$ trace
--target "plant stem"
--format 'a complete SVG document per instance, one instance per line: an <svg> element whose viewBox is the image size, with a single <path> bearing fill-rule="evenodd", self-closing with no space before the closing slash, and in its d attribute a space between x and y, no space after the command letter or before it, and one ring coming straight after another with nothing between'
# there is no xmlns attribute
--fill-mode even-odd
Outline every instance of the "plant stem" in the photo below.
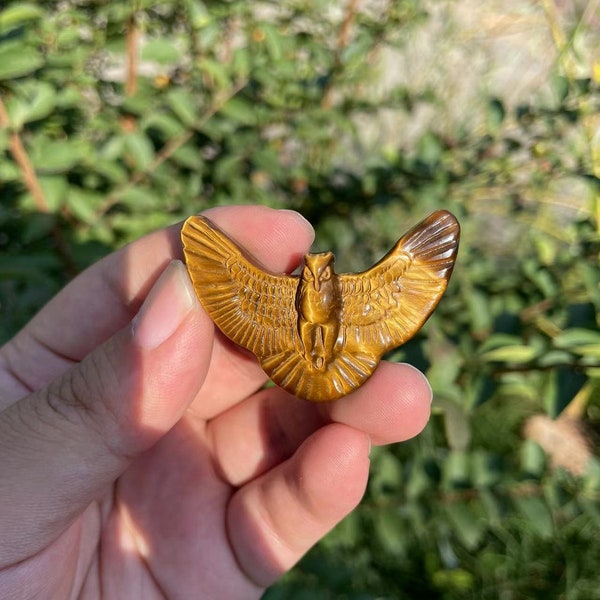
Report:
<svg viewBox="0 0 600 600"><path fill-rule="evenodd" d="M137 23L136 13L132 12L128 21L127 34L127 71L125 92L127 97L135 95L137 88L138 53L140 33Z"/></svg>
<svg viewBox="0 0 600 600"><path fill-rule="evenodd" d="M331 76L325 88L321 102L322 108L330 108L333 104L333 93L336 76L341 66L341 55L345 47L349 44L351 27L355 19L358 7L358 0L349 0L345 15L340 27L338 34L334 57L334 61Z"/></svg>
<svg viewBox="0 0 600 600"><path fill-rule="evenodd" d="M49 213L49 206L34 169L19 135L16 131L10 131L10 151L14 158L22 173L25 185L27 189L32 195L37 210L42 213ZM0 97L0 127L10 130L10 120L4 103Z"/></svg>
<svg viewBox="0 0 600 600"><path fill-rule="evenodd" d="M19 135L16 131L10 131L10 123L9 116L2 98L0 98L0 127L9 130L10 132L10 151L14 159L21 171L26 189L31 193L37 210L41 213L46 214L50 213L50 208L35 171ZM71 277L76 275L78 270L71 256L69 248L62 231L56 223L52 227L52 235L58 254L61 258L66 273Z"/></svg>

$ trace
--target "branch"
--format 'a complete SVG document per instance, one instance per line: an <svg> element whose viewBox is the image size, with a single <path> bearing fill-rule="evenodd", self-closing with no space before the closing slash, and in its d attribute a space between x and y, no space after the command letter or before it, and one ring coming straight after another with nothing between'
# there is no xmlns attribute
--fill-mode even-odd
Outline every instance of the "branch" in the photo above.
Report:
<svg viewBox="0 0 600 600"><path fill-rule="evenodd" d="M325 88L321 102L322 108L331 108L333 101L332 97L334 88L335 76L341 66L341 55L343 51L349 43L350 39L350 33L351 27L355 19L358 7L358 0L348 0L347 10L338 32L336 47L334 53L334 63L331 76Z"/></svg>
<svg viewBox="0 0 600 600"><path fill-rule="evenodd" d="M137 22L136 13L132 12L128 21L126 46L127 44L127 69L125 93L128 98L136 94L137 88L138 50L140 34Z"/></svg>
<svg viewBox="0 0 600 600"><path fill-rule="evenodd" d="M32 194L37 210L42 213L49 213L49 206L36 174L19 135L16 131L10 131L10 151L22 173L26 188ZM0 97L0 127L10 130L10 120L4 103Z"/></svg>
<svg viewBox="0 0 600 600"><path fill-rule="evenodd" d="M37 176L19 135L17 131L10 131L10 151L22 174L26 189L30 192L33 198L35 206L40 213L46 214L50 213L50 209L44 193L41 187ZM52 234L56 249L62 261L66 273L72 277L78 273L78 269L72 258L69 247L59 226L55 223L52 227ZM0 127L10 130L10 120L4 103L0 97Z"/></svg>

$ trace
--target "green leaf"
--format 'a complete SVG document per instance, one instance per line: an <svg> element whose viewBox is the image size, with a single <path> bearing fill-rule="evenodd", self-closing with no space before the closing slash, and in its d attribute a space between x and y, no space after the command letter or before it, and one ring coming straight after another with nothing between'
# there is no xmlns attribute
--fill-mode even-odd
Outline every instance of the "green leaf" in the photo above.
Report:
<svg viewBox="0 0 600 600"><path fill-rule="evenodd" d="M566 349L577 354L588 357L600 358L600 332L595 330L580 328L572 328L564 331L553 339L555 346L562 349Z"/></svg>
<svg viewBox="0 0 600 600"><path fill-rule="evenodd" d="M374 516L374 527L377 540L383 548L393 555L400 555L404 553L407 541L407 536L406 527L404 521L395 509L391 509L377 511Z"/></svg>
<svg viewBox="0 0 600 600"><path fill-rule="evenodd" d="M477 547L485 534L486 528L480 504L474 501L470 502L456 501L447 505L446 510L451 524L455 533L467 549L472 551Z"/></svg>
<svg viewBox="0 0 600 600"><path fill-rule="evenodd" d="M572 362L572 355L567 352L559 350L553 350L555 351L550 351L542 355L539 359L538 364L543 367L555 366L568 364Z"/></svg>
<svg viewBox="0 0 600 600"><path fill-rule="evenodd" d="M57 227L57 219L53 214L48 213L31 212L27 214L27 219L23 230L22 239L26 244L34 244L39 241L47 244L48 237L52 235L52 231Z"/></svg>
<svg viewBox="0 0 600 600"><path fill-rule="evenodd" d="M146 211L144 212L156 211L160 211L162 206L164 206L164 199L157 195L150 192L146 189L140 188L132 188L126 190L119 195L119 200L133 212Z"/></svg>
<svg viewBox="0 0 600 600"><path fill-rule="evenodd" d="M9 278L38 281L49 280L47 272L61 266L55 254L46 251L42 253L29 252L26 256L0 256L0 279L7 279Z"/></svg>
<svg viewBox="0 0 600 600"><path fill-rule="evenodd" d="M394 455L388 451L382 450L373 457L373 462L375 466L371 482L371 488L375 493L380 494L388 493L392 490L398 489L402 480L402 466Z"/></svg>
<svg viewBox="0 0 600 600"><path fill-rule="evenodd" d="M420 161L429 166L435 166L439 161L443 151L441 143L438 137L432 133L428 132L421 137L418 144L418 152L417 156Z"/></svg>
<svg viewBox="0 0 600 600"><path fill-rule="evenodd" d="M115 160L107 160L99 157L94 163L92 167L94 172L114 184L123 184L127 179L127 172L123 165Z"/></svg>
<svg viewBox="0 0 600 600"><path fill-rule="evenodd" d="M523 267L526 274L533 283L538 286L539 290L543 293L545 297L552 297L558 293L557 283L548 269L544 267L536 260L531 259L525 261Z"/></svg>
<svg viewBox="0 0 600 600"><path fill-rule="evenodd" d="M100 195L72 186L68 191L67 201L67 205L69 209L76 218L87 224L91 225L95 224L98 218L96 210L102 199Z"/></svg>
<svg viewBox="0 0 600 600"><path fill-rule="evenodd" d="M581 261L577 266L579 271L578 276L585 286L588 295L590 299L595 305L598 311L600 311L600 270L598 267L597 261Z"/></svg>
<svg viewBox="0 0 600 600"><path fill-rule="evenodd" d="M432 580L437 588L444 591L449 597L466 597L471 596L476 583L474 574L464 569L458 568L439 570L432 574Z"/></svg>
<svg viewBox="0 0 600 600"><path fill-rule="evenodd" d="M257 120L256 113L256 107L240 97L232 98L222 107L220 113L243 125L255 125Z"/></svg>
<svg viewBox="0 0 600 600"><path fill-rule="evenodd" d="M24 24L30 21L39 19L44 16L45 12L39 7L33 4L20 2L1 11L0 12L0 32L4 33L10 29Z"/></svg>
<svg viewBox="0 0 600 600"><path fill-rule="evenodd" d="M229 180L239 178L242 167L242 158L235 155L230 155L218 160L214 169L214 177L216 181L223 183Z"/></svg>
<svg viewBox="0 0 600 600"><path fill-rule="evenodd" d="M467 307L469 311L469 316L471 320L471 326L473 331L479 333L489 331L492 325L492 319L491 308L489 298L486 294L479 290L475 289L470 289L466 296Z"/></svg>
<svg viewBox="0 0 600 600"><path fill-rule="evenodd" d="M168 139L179 135L185 130L180 120L172 115L164 113L158 113L150 112L141 123L141 127L146 131L154 130L154 132L159 132L166 139Z"/></svg>
<svg viewBox="0 0 600 600"><path fill-rule="evenodd" d="M596 528L600 528L600 505L595 498L584 497L580 498L580 502L586 514L592 521Z"/></svg>
<svg viewBox="0 0 600 600"><path fill-rule="evenodd" d="M56 89L55 87L56 97L56 107L67 110L70 109L79 109L85 101L85 95L83 91L75 88L70 88Z"/></svg>
<svg viewBox="0 0 600 600"><path fill-rule="evenodd" d="M443 338L436 329L431 329L431 334L425 345L425 350L430 361L431 365L427 371L427 376L434 391L434 395L448 396L451 387L460 372L463 361L461 354L453 344L448 340Z"/></svg>
<svg viewBox="0 0 600 600"><path fill-rule="evenodd" d="M251 60L250 53L247 48L235 48L231 64L232 71L238 79L247 78L250 70L250 62Z"/></svg>
<svg viewBox="0 0 600 600"><path fill-rule="evenodd" d="M56 93L53 86L43 81L28 81L17 89L17 93L7 104L7 109L9 113L11 125L14 129L19 130L22 128L23 124L42 119L47 116L54 110L56 103Z"/></svg>
<svg viewBox="0 0 600 600"><path fill-rule="evenodd" d="M212 18L205 5L203 2L195 0L186 0L185 4L186 6L188 17L188 21L194 29L201 29L210 23Z"/></svg>
<svg viewBox="0 0 600 600"><path fill-rule="evenodd" d="M41 53L37 50L20 43L0 43L0 80L6 80L21 77L29 74L40 68L44 63L44 59Z"/></svg>
<svg viewBox="0 0 600 600"><path fill-rule="evenodd" d="M83 159L82 145L76 141L64 140L55 140L44 137L36 137L31 157L35 167L39 172L48 174L66 172Z"/></svg>
<svg viewBox="0 0 600 600"><path fill-rule="evenodd" d="M545 501L541 498L536 496L522 495L523 496L516 495L513 499L516 509L526 521L527 526L531 528L536 534L545 539L550 539L554 532L554 528L552 516Z"/></svg>
<svg viewBox="0 0 600 600"><path fill-rule="evenodd" d="M549 79L551 87L554 92L559 103L561 103L567 98L569 91L570 85L568 77L554 73Z"/></svg>
<svg viewBox="0 0 600 600"><path fill-rule="evenodd" d="M546 456L543 450L539 444L533 440L527 439L521 446L520 450L521 468L523 474L528 477L532 477L538 479L544 474L546 466Z"/></svg>
<svg viewBox="0 0 600 600"><path fill-rule="evenodd" d="M559 348L568 349L582 345L595 344L600 344L600 332L594 330L582 328L572 328L564 331L554 338L554 344Z"/></svg>
<svg viewBox="0 0 600 600"><path fill-rule="evenodd" d="M446 484L450 489L462 488L469 485L470 477L470 457L467 452L460 450L453 450L448 455L444 464L443 477Z"/></svg>
<svg viewBox="0 0 600 600"><path fill-rule="evenodd" d="M208 58L202 58L198 63L199 69L207 76L212 79L216 88L227 89L231 87L231 81L226 68L220 63Z"/></svg>
<svg viewBox="0 0 600 600"><path fill-rule="evenodd" d="M196 123L197 119L198 106L196 98L188 91L180 89L174 89L169 91L167 98L168 105L185 126L190 127Z"/></svg>
<svg viewBox="0 0 600 600"><path fill-rule="evenodd" d="M261 24L261 28L265 35L265 43L271 58L274 61L280 61L282 57L283 53L282 45L283 39L281 34L274 26L263 23Z"/></svg>
<svg viewBox="0 0 600 600"><path fill-rule="evenodd" d="M415 460L412 464L409 474L408 481L405 485L404 488L407 498L415 500L426 494L437 487L437 482L430 476L428 466L425 461Z"/></svg>
<svg viewBox="0 0 600 600"><path fill-rule="evenodd" d="M172 64L178 62L181 57L181 52L175 40L164 38L160 38L158 39L152 39L148 41L142 46L141 55L142 60L149 61L154 61L161 64Z"/></svg>
<svg viewBox="0 0 600 600"><path fill-rule="evenodd" d="M531 346L517 345L509 345L484 352L481 356L482 359L487 362L506 362L518 364L529 362L535 358L538 355L539 351Z"/></svg>
<svg viewBox="0 0 600 600"><path fill-rule="evenodd" d="M6 128L2 128L1 130L0 128L0 152L2 152L8 149L10 144L10 136L9 132Z"/></svg>
<svg viewBox="0 0 600 600"><path fill-rule="evenodd" d="M501 99L497 98L493 98L488 102L486 118L488 127L493 133L497 133L500 129L504 121L506 114L506 110Z"/></svg>
<svg viewBox="0 0 600 600"><path fill-rule="evenodd" d="M444 418L446 437L448 443L448 447L453 450L462 451L466 450L470 444L471 434L470 420L465 408L458 403L451 399L438 396L435 401L437 406L441 406L444 412Z"/></svg>
<svg viewBox="0 0 600 600"><path fill-rule="evenodd" d="M107 161L114 161L123 162L123 156L125 149L125 137L121 135L114 135L106 141L104 145L99 148L99 153L102 158Z"/></svg>
<svg viewBox="0 0 600 600"><path fill-rule="evenodd" d="M479 488L488 488L500 482L503 474L501 467L501 462L498 456L488 451L482 449L473 452L471 461L474 485Z"/></svg>
<svg viewBox="0 0 600 600"><path fill-rule="evenodd" d="M124 135L125 147L128 152L128 159L131 160L137 169L143 171L149 167L154 159L154 149L152 144L147 136L140 132L134 132Z"/></svg>
<svg viewBox="0 0 600 600"><path fill-rule="evenodd" d="M600 359L600 344L589 344L581 346L573 347L572 346L571 351L587 358Z"/></svg>
<svg viewBox="0 0 600 600"><path fill-rule="evenodd" d="M552 239L545 235L535 235L533 238L540 261L545 266L553 265L556 261L558 250L558 245L556 240Z"/></svg>
<svg viewBox="0 0 600 600"><path fill-rule="evenodd" d="M498 528L503 526L503 518L506 512L503 505L500 495L494 491L487 488L479 489L479 494L485 514L486 520L492 528Z"/></svg>
<svg viewBox="0 0 600 600"><path fill-rule="evenodd" d="M515 335L500 333L494 333L487 338L479 347L479 352L483 353L497 348L509 346L520 345L521 341L521 338Z"/></svg>
<svg viewBox="0 0 600 600"><path fill-rule="evenodd" d="M65 177L61 176L39 176L39 182L42 189L49 208L50 212L57 212L62 206L66 200L68 188L68 183Z"/></svg>
<svg viewBox="0 0 600 600"><path fill-rule="evenodd" d="M186 144L181 146L172 154L171 159L180 165L193 170L198 170L202 164L202 160L199 154L197 146L190 144Z"/></svg>
<svg viewBox="0 0 600 600"><path fill-rule="evenodd" d="M600 490L600 462L597 457L592 457L589 462L586 469L585 490L592 495L596 495ZM600 513L600 505L597 505L598 510Z"/></svg>
<svg viewBox="0 0 600 600"><path fill-rule="evenodd" d="M76 39L68 52L57 53L53 53L46 55L46 62L45 66L52 70L53 72L71 69L85 69L87 66L87 62L90 58L88 49L81 45L72 47L81 42L78 36L74 36ZM83 76L81 83L84 83L86 78ZM85 97L89 102L89 97L86 93ZM67 31L72 32L72 29L67 29ZM88 81L89 85L93 82Z"/></svg>
<svg viewBox="0 0 600 600"><path fill-rule="evenodd" d="M0 182L5 182L16 181L20 180L21 176L21 171L17 166L15 162L10 161L0 160Z"/></svg>

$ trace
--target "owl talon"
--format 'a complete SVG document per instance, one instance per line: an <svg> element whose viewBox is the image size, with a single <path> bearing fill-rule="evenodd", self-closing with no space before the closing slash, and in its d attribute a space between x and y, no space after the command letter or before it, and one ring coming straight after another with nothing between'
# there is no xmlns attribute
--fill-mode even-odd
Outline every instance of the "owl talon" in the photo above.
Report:
<svg viewBox="0 0 600 600"><path fill-rule="evenodd" d="M315 355L311 353L301 353L304 360L309 367L314 370L323 370L326 365L325 357L321 356Z"/></svg>

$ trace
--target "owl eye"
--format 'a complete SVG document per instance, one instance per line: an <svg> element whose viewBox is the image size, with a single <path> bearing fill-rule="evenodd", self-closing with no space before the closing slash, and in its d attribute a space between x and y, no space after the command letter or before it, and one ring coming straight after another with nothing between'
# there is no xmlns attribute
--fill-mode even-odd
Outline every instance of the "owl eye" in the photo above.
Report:
<svg viewBox="0 0 600 600"><path fill-rule="evenodd" d="M328 268L322 272L320 279L321 277L321 280L329 280L331 276L331 270Z"/></svg>
<svg viewBox="0 0 600 600"><path fill-rule="evenodd" d="M303 278L310 281L314 278L312 273L308 267L305 267L303 271Z"/></svg>

